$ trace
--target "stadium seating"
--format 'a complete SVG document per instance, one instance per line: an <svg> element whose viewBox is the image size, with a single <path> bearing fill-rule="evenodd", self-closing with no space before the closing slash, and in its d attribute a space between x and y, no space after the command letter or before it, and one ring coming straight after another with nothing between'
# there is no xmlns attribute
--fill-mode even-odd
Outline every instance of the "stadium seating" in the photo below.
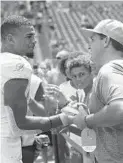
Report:
<svg viewBox="0 0 123 163"><path fill-rule="evenodd" d="M75 1L71 9L69 7L69 2L65 1L64 2L54 1L48 8L48 12L49 14L52 18L55 25L56 34L56 38L60 43L60 40L64 40L72 49L72 50L79 51L83 51L87 52L88 44L87 45L88 39L84 38L84 37L81 30L81 22L83 14L85 14L87 16L89 24L94 27L100 20L110 18L119 20L123 22L123 2L111 3L102 3L96 2L92 3L80 1L76 1L76 4ZM19 14L19 10L17 10L17 5L21 5L18 3L19 4L13 2L13 5L12 3L11 8L9 4L8 11L3 4L3 2L1 6L4 11L4 17L11 14ZM6 5L8 5L7 2ZM4 9L5 7L5 11Z"/></svg>
<svg viewBox="0 0 123 163"><path fill-rule="evenodd" d="M83 36L80 28L81 22L81 18L83 14L83 6L80 2L81 8L80 10L80 5L78 11L77 8L71 12L69 11L71 10L66 10L66 13L64 9L60 7L60 9L55 9L57 8L56 6L58 5L52 5L51 9L50 7L49 9L54 21L57 25L57 30L56 32L59 40L61 37L68 42L68 43L73 45L75 51L76 50L87 51L87 42L88 40ZM86 14L88 16L88 20L90 24L90 25L94 26L100 21L103 19L105 19L110 18L119 20L123 22L123 3L116 4L114 3L96 3L98 4L94 3L90 5L92 6L85 6L87 7ZM56 1L55 3L57 3Z"/></svg>

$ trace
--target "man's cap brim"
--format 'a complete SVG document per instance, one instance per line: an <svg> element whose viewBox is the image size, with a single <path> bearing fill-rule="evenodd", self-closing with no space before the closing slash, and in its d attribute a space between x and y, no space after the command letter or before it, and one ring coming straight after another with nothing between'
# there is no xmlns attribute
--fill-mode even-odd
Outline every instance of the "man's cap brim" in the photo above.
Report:
<svg viewBox="0 0 123 163"><path fill-rule="evenodd" d="M82 32L85 37L90 37L95 33L99 33L97 32L93 29L91 29L81 28Z"/></svg>

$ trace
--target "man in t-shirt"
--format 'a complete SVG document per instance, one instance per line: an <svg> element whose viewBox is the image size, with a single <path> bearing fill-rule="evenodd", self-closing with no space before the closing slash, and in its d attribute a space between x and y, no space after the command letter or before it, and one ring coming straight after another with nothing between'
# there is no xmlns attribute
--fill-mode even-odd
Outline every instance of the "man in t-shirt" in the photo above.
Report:
<svg viewBox="0 0 123 163"><path fill-rule="evenodd" d="M22 163L21 137L26 134L32 134L43 131L48 131L52 128L58 127L62 125L68 125L72 123L73 117L65 114L64 113L57 115L49 117L33 116L26 116L27 111L27 107L29 100L29 89L32 72L32 69L30 65L27 61L23 56L28 53L32 53L36 43L35 38L35 32L34 28L28 19L21 16L11 15L5 19L1 25L1 36L2 46L1 50L2 52L0 56L1 66L1 89L0 93L1 99L1 106L0 104L1 112L1 144L2 148L1 153L1 157L2 163ZM41 106L36 106L36 102L35 107L39 107Z"/></svg>
<svg viewBox="0 0 123 163"><path fill-rule="evenodd" d="M95 130L97 139L97 145L96 149L94 153L98 163L123 163L123 23L116 20L107 19L102 21L93 29L83 29L83 33L86 37L90 37L90 47L91 51L92 59L99 71L93 86L92 94L90 98L90 102L88 106L90 110L90 115L88 115L83 108L80 113L75 117L74 123L83 130L86 127L92 128Z"/></svg>

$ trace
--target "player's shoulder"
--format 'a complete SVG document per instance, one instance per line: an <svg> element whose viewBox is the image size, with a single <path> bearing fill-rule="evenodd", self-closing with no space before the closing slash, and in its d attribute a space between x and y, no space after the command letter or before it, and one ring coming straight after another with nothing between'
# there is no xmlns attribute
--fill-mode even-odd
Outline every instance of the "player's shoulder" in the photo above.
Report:
<svg viewBox="0 0 123 163"><path fill-rule="evenodd" d="M6 52L7 53L1 53L1 57L0 57L2 62L1 62L3 67L13 68L17 70L25 68L30 69L31 69L31 65L29 63L24 57L10 53Z"/></svg>
<svg viewBox="0 0 123 163"><path fill-rule="evenodd" d="M1 60L1 68L2 72L1 70L2 73L1 74L5 79L20 78L26 78L30 79L32 73L32 69L31 66L28 61L24 58L20 56L10 53L2 53L0 58Z"/></svg>
<svg viewBox="0 0 123 163"><path fill-rule="evenodd" d="M3 54L2 52L0 56L3 61L4 59L5 64L7 61L15 60L18 60L22 58L23 57L12 53L7 52L3 52Z"/></svg>

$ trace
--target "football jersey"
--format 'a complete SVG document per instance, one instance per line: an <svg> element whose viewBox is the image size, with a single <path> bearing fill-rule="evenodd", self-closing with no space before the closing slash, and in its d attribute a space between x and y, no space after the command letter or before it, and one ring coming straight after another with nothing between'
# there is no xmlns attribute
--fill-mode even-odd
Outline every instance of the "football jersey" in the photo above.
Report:
<svg viewBox="0 0 123 163"><path fill-rule="evenodd" d="M0 91L1 101L0 105L1 113L1 144L2 148L1 153L1 159L2 163L22 163L22 154L21 147L22 149L21 139L20 135L26 132L27 131L20 130L17 126L15 122L12 109L8 106L5 106L4 103L4 87L5 83L12 79L17 79L19 78L24 79L28 79L28 80L30 84L31 73L32 75L32 70L30 64L22 57L14 54L8 53L1 53L0 58L1 67L0 80ZM26 96L28 95L29 87L30 86L28 86L25 92Z"/></svg>
<svg viewBox="0 0 123 163"><path fill-rule="evenodd" d="M4 103L4 86L6 82L12 79L17 79L19 78L24 79L28 79L29 83L30 83L31 76L32 72L32 69L30 65L27 60L26 60L22 57L21 56L10 53L1 53L0 57L1 67L0 82L1 80L1 92L0 90L1 98L1 133L2 137L6 137L11 136L14 134L12 130L11 132L11 126L8 119L7 114L9 110L13 110L12 109L8 107L10 106L5 106ZM29 86L28 85L26 92L25 90L26 97L27 95L29 90Z"/></svg>

